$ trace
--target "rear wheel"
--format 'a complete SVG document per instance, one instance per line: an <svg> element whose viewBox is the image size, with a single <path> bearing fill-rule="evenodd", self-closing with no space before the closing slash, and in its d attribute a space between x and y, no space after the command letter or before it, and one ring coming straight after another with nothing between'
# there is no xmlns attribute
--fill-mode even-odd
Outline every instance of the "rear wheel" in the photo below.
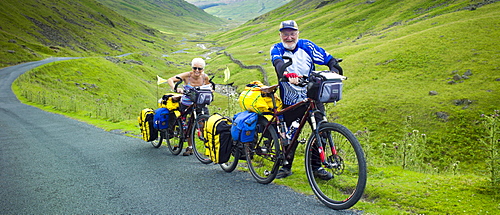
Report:
<svg viewBox="0 0 500 215"><path fill-rule="evenodd" d="M226 172L232 172L237 167L239 159L240 159L241 155L241 150L238 146L234 145L233 145L231 154L229 159L227 162L220 164L221 168Z"/></svg>
<svg viewBox="0 0 500 215"><path fill-rule="evenodd" d="M259 117L259 122L258 120L256 135L253 142L249 143L244 143L245 147L245 153L248 166L251 175L255 178L257 182L264 184L272 182L275 178L278 172L278 169L282 162L279 140L274 126L269 126L266 130L267 120L263 117Z"/></svg>
<svg viewBox="0 0 500 215"><path fill-rule="evenodd" d="M367 178L365 158L360 144L352 132L342 125L335 123L323 123L319 128L319 134L323 149L325 161L321 164L317 141L315 135L310 136L306 149L305 163L307 178L312 190L320 201L330 208L338 210L350 208L360 200L365 188ZM321 179L315 172L320 166L333 175L333 179L325 180Z"/></svg>
<svg viewBox="0 0 500 215"><path fill-rule="evenodd" d="M159 130L159 134L158 139L157 139L153 141L151 141L152 146L155 148L159 148L165 140L164 141L166 134L166 129L161 129L163 130Z"/></svg>
<svg viewBox="0 0 500 215"><path fill-rule="evenodd" d="M209 155L206 150L205 143L206 142L204 136L204 126L209 117L208 115L201 115L197 117L196 121L192 126L191 135L190 135L192 143L193 148L193 152L198 160L203 163L206 164L213 163L210 159Z"/></svg>
<svg viewBox="0 0 500 215"><path fill-rule="evenodd" d="M164 133L166 142L168 147L170 151L173 155L178 155L182 151L183 143L183 139L182 123L180 119L178 119L172 124L173 125L168 127Z"/></svg>

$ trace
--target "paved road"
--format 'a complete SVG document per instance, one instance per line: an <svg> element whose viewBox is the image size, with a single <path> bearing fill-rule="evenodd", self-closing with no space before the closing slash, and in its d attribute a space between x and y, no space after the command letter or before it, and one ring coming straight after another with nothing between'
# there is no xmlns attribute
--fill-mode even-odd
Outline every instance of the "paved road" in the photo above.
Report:
<svg viewBox="0 0 500 215"><path fill-rule="evenodd" d="M289 188L273 184L263 185L256 183L247 172L224 173L218 165L203 165L194 157L172 156L164 146L157 150L142 140L108 132L82 122L70 119L64 116L46 112L34 107L20 103L12 92L10 87L14 79L26 71L43 64L60 60L70 60L70 58L51 58L46 60L0 69L0 214L178 214L350 214L354 211L335 211L326 207L312 196L306 196L295 192Z"/></svg>

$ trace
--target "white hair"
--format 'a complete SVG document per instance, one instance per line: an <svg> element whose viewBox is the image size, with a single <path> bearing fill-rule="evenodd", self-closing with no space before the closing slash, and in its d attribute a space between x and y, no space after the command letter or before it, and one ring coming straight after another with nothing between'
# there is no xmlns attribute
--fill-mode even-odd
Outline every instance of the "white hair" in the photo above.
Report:
<svg viewBox="0 0 500 215"><path fill-rule="evenodd" d="M203 69L206 65L205 62L202 58L194 58L191 63L191 66L194 66L194 64L198 64L197 63L202 65Z"/></svg>

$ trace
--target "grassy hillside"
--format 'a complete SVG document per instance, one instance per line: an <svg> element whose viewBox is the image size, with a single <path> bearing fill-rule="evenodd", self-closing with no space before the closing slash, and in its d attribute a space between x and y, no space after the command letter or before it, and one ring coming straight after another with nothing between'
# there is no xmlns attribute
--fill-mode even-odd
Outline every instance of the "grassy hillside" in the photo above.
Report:
<svg viewBox="0 0 500 215"><path fill-rule="evenodd" d="M31 1L24 1L2 0L0 4L0 44L1 48L0 57L0 67L17 64L23 62L43 59L52 56L116 56L121 54L142 51L153 53L158 56L176 51L174 45L180 44L180 40L188 37L184 35L178 35L176 30L166 34L157 29L124 17L95 0L71 1L66 2L62 1L40 0L35 2ZM205 31L210 26L217 29L215 25L220 23L220 20L185 2L176 2L174 9L187 8L175 15L176 24L192 27L193 20L204 20ZM156 13L156 20L173 20L169 13ZM170 5L165 2L157 6ZM144 3L144 7L152 5ZM193 34L193 38L199 39ZM136 8L141 9L139 4Z"/></svg>
<svg viewBox="0 0 500 215"><path fill-rule="evenodd" d="M243 1L239 0L186 0L193 4L202 9L208 13L223 19L231 20L233 22L240 23L240 24L273 10L291 1L292 0L247 0Z"/></svg>
<svg viewBox="0 0 500 215"><path fill-rule="evenodd" d="M147 25L170 34L177 34L181 33L185 34L198 33L220 28L225 23L223 20L209 14L193 5L180 0L156 1L152 0L96 0L120 14L133 20Z"/></svg>
<svg viewBox="0 0 500 215"><path fill-rule="evenodd" d="M142 108L156 106L156 99L168 90L165 85L156 86L156 75L166 78L189 69L191 58L208 55L206 72L216 76L216 82L221 84L226 66L231 70L231 82L240 87L252 80L265 80L259 69L243 69L230 59L229 55L247 65L257 65L265 68L270 84L277 82L268 54L271 45L279 40L277 29L280 21L294 18L299 24L302 38L311 39L337 57L345 59L342 65L349 79L345 81L344 100L327 106L329 118L345 125L357 133L366 153L369 169L369 180L363 201L354 207L369 214L428 213L448 214L467 213L483 214L499 210L498 192L491 188L487 164L491 163L488 152L489 146L480 140L488 141L482 114L490 115L500 108L499 54L500 4L496 1L447 1L443 0L379 1L347 0L343 1L297 0L256 18L233 30L205 37L201 34L185 35L186 29L176 28L166 34L122 16L136 16L132 13L117 13L101 4L90 0L71 3L57 1L17 2L3 0L1 4L0 38L2 66L54 56L93 56L72 61L55 62L33 70L20 77L12 87L23 102L89 122L109 130L116 130L134 135L138 133L136 118ZM275 182L287 185L301 192L311 194L308 184L300 185L304 180L303 168L297 160L292 177ZM211 111L231 115L238 110L233 99L217 95ZM141 10L149 4L128 3ZM204 43L207 49L192 40L217 41ZM125 53L134 53L121 57L115 57Z"/></svg>
<svg viewBox="0 0 500 215"><path fill-rule="evenodd" d="M281 20L293 19L298 22L302 38L311 39L337 57L345 59L342 65L349 79L345 82L344 97L329 113L330 118L346 125L352 130L369 131L371 148L377 149L374 153L380 153L384 144L402 144L407 133L418 130L427 136L427 144L422 148L426 162L443 171L458 160L463 167L484 169L483 159L469 159L473 157L482 157L486 156L479 139L483 135L479 121L481 114L491 114L496 109L500 109L500 87L498 61L500 43L496 38L500 37L499 4L492 1L479 2L459 1L294 1L280 8L255 19L236 29L212 36L227 47L226 51L246 65L262 65L270 75L271 83L277 83L268 53L271 45L279 41L278 26ZM238 86L246 82L254 72L235 68L233 72ZM209 62L221 67L228 63L228 56L218 55ZM430 91L436 91L437 95L430 95ZM483 166L474 166L477 162Z"/></svg>
<svg viewBox="0 0 500 215"><path fill-rule="evenodd" d="M500 181L498 176L492 176L492 168L499 168L498 117L481 117L494 115L500 108L500 78L498 57L500 53L500 3L496 1L363 1L359 0L341 1L303 1L297 0L248 22L240 27L211 37L218 40L218 46L228 47L224 50L245 65L258 65L264 67L272 84L277 83L269 56L269 47L279 41L278 28L280 21L291 19L297 20L301 32L300 37L312 40L338 58L344 58L342 65L349 79L345 81L344 97L335 107L332 103L327 106L329 118L345 125L357 134L364 148L369 166L369 180L364 201L354 206L374 214L425 213L451 214L460 213L490 213L498 208L498 187L491 187L491 181ZM208 62L222 69L229 63L236 86L242 86L250 80L260 79L254 75L258 71L238 68L226 55L216 55ZM278 181L302 192L310 193L310 187L300 185L303 168L299 166L292 169L295 173L292 178Z"/></svg>

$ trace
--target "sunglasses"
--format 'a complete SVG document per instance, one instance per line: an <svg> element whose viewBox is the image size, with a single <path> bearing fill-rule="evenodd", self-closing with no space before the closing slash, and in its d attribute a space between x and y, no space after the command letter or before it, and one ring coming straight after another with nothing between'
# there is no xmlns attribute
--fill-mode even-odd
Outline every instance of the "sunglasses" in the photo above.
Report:
<svg viewBox="0 0 500 215"><path fill-rule="evenodd" d="M204 69L205 68L197 67L192 67L193 70L200 70L200 71Z"/></svg>

